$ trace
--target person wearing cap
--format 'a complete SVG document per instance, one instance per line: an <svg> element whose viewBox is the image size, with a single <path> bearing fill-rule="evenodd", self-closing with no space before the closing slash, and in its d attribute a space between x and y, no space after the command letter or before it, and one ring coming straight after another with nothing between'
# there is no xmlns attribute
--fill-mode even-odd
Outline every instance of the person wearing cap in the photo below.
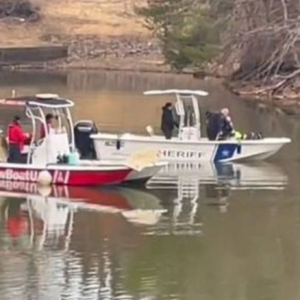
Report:
<svg viewBox="0 0 300 300"><path fill-rule="evenodd" d="M46 118L46 129L43 123L41 126L40 131L40 139L41 139L45 138L46 134L46 131L49 135L50 130L53 129L54 129L53 120L54 120L54 116L50 113L48 113L45 118Z"/></svg>
<svg viewBox="0 0 300 300"><path fill-rule="evenodd" d="M167 102L162 108L163 111L161 121L161 129L166 139L171 139L173 132L174 127L178 125L177 124L174 120L172 110L173 107L172 104L173 103Z"/></svg>
<svg viewBox="0 0 300 300"><path fill-rule="evenodd" d="M20 123L20 118L19 116L15 116L12 122L8 127L7 133L8 141L8 162L15 163L24 163L25 161L24 157L22 154L23 149L26 141L30 138L30 134L24 132Z"/></svg>

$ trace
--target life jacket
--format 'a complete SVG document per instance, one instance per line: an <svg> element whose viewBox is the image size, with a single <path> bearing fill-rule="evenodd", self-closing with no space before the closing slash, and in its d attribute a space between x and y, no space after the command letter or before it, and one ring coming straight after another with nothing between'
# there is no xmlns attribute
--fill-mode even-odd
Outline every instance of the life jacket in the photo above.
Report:
<svg viewBox="0 0 300 300"><path fill-rule="evenodd" d="M247 136L246 134L242 134L241 132L235 130L233 134L233 137L238 140L244 140L248 137Z"/></svg>

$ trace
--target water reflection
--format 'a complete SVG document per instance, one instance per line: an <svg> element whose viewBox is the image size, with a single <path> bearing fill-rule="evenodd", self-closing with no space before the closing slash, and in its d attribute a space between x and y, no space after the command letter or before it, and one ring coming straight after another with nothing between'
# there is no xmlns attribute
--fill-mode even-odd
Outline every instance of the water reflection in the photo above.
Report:
<svg viewBox="0 0 300 300"><path fill-rule="evenodd" d="M67 223L72 222L74 213L83 211L104 214L109 214L117 216L136 226L142 226L141 235L203 235L202 209L203 205L215 206L222 213L227 213L229 208L231 195L235 191L265 191L272 190L276 191L285 189L288 183L288 177L278 166L268 163L256 165L229 164L225 165L217 165L209 163L201 164L170 164L157 175L148 182L147 187L148 191L125 188L117 188L97 189L58 187L40 188L34 184L17 182L0 181L0 191L7 197L25 198L22 205L27 207L31 223L33 215L44 223L43 232L43 241L47 232L55 233L56 228L63 228L63 233ZM166 190L168 195L166 199Z"/></svg>
<svg viewBox="0 0 300 300"><path fill-rule="evenodd" d="M4 296L0 299L9 299L13 296L18 299L62 299L92 299L113 299L118 291L115 286L118 280L113 273L117 273L117 266L112 265L113 254L110 243L115 243L114 238L123 234L124 220L132 224L138 225L135 231L137 235L139 226L154 224L159 221L160 216L164 212L157 198L142 191L132 190L126 188L99 190L94 190L79 188L39 188L35 185L29 183L7 182L0 182L1 190L1 218L0 251L2 255L0 266L2 271L0 275L0 289ZM92 257L100 250L100 256ZM94 217L92 222L87 222L90 217ZM98 226L90 226L96 221ZM36 286L33 290L31 285Z"/></svg>
<svg viewBox="0 0 300 300"><path fill-rule="evenodd" d="M285 189L288 183L288 178L281 168L273 164L264 162L256 165L232 164L216 164L208 162L200 164L196 163L174 163L170 164L163 169L147 183L147 189L156 191L165 190L177 192L172 201L173 205L172 210L169 211L169 217L168 222L172 225L160 223L153 232L147 234L168 234L171 232L174 234L201 234L202 223L199 210L199 202L202 198L206 198L206 204L218 207L221 213L226 213L228 209L231 192L234 190L279 190Z"/></svg>
<svg viewBox="0 0 300 300"><path fill-rule="evenodd" d="M99 189L56 187L48 188L41 188L29 183L0 181L1 208L0 235L0 252L2 256L0 263L0 288L4 296L0 299L9 299L13 296L18 299L88 299L199 299L194 295L188 297L180 287L187 283L179 283L181 276L181 269L191 281L194 275L188 271L191 267L189 256L195 257L200 246L209 249L217 242L212 239L212 246L208 240L213 238L210 233L218 222L212 211L206 210L214 203L223 208L231 201L235 202L225 215L231 215L239 204L234 200L236 192L243 191L269 189L283 190L288 181L287 176L276 165L266 164L258 166L228 165L225 170L213 165L196 166L191 164L184 166L171 165L149 182L148 190L133 190L126 187ZM201 240L186 240L187 236L200 236ZM184 253L182 262L178 261L179 249ZM197 267L197 276L205 276ZM204 264L205 252L199 258ZM224 259L230 259L230 254L226 252ZM169 274L165 268L172 270Z"/></svg>
<svg viewBox="0 0 300 300"><path fill-rule="evenodd" d="M231 109L235 124L243 131L263 131L265 135L292 137L294 142L277 155L278 162L255 165L229 165L221 167L212 165L171 165L150 182L147 190L133 190L129 188L85 189L60 188L39 190L35 185L0 181L0 283L1 299L33 300L38 299L65 300L98 299L208 300L257 299L291 300L299 297L300 251L299 237L300 227L299 184L300 168L295 158L299 158L299 121L293 118L287 118L274 109L258 106L251 102L245 102L230 94L218 82L193 80L188 76L104 72L98 73L74 72L66 74L3 74L0 81L0 91L3 96L10 95L12 88L16 89L18 95L45 92L55 92L74 99L76 103L75 119L91 119L97 122L101 130L111 129L119 131L145 132L145 125L159 126L161 109L166 98L143 99L141 92L147 89L182 88L199 88L210 91L209 101L202 102L204 108L217 109L226 105ZM14 115L15 111L1 111L1 122Z"/></svg>
<svg viewBox="0 0 300 300"><path fill-rule="evenodd" d="M186 191L189 193L195 193L195 197L198 197L197 194L198 189L194 188L200 184L226 183L235 189L249 188L280 189L286 186L288 181L288 177L281 168L277 165L266 162L260 162L256 164L216 164L209 162L205 162L203 163L171 163L164 168L148 182L147 186L151 189L162 188L170 188L177 186L180 192L182 189L182 194L181 198L183 198Z"/></svg>
<svg viewBox="0 0 300 300"><path fill-rule="evenodd" d="M150 194L143 191L126 188L119 188L95 189L76 187L57 186L49 187L40 187L35 184L26 182L18 182L0 181L0 188L1 194L7 197L14 197L18 198L23 197L25 202L31 209L28 208L29 211L33 211L38 218L42 220L48 227L53 225L55 228L66 223L70 212L75 212L79 210L83 210L103 213L118 214L122 216L130 222L138 224L149 224L157 222L160 216L164 211L158 198Z"/></svg>

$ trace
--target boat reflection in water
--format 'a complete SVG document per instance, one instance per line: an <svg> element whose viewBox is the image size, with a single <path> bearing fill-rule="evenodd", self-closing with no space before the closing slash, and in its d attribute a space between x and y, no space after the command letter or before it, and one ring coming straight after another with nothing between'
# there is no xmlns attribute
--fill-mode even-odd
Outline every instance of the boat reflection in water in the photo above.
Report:
<svg viewBox="0 0 300 300"><path fill-rule="evenodd" d="M81 211L88 211L119 215L128 221L137 225L152 225L158 222L161 216L165 211L161 205L159 199L149 193L143 191L126 188L118 188L96 189L76 187L57 186L47 187L40 187L33 183L0 181L0 195L2 199L2 215L7 222L7 228L14 237L17 231L24 227L29 232L32 238L36 227L33 223L38 224L42 227L42 234L41 245L43 245L48 232L57 237L67 232L71 235L74 216L74 213ZM25 222L27 226L20 225ZM10 218L10 212L12 212L12 217Z"/></svg>
<svg viewBox="0 0 300 300"><path fill-rule="evenodd" d="M41 243L42 245L48 233L58 237L65 232L71 232L74 217L74 213L81 211L100 213L100 217L104 214L117 215L136 227L141 227L141 235L201 235L203 228L200 206L204 204L214 205L223 213L227 212L231 193L235 190L248 191L246 190L284 189L288 182L287 176L275 165L268 163L261 163L257 165L246 165L238 164L216 165L207 163L205 164L171 164L148 182L147 186L148 190L136 190L123 187L115 188L97 189L61 186L42 188L30 183L0 181L0 196L21 199L12 201L4 200L4 207L18 207L19 200L22 212L27 214L31 235L34 227L33 221L42 228ZM15 223L8 220L8 224ZM10 224L10 229L14 230Z"/></svg>
<svg viewBox="0 0 300 300"><path fill-rule="evenodd" d="M263 162L264 163L245 165L247 164L238 164L188 163L170 164L163 169L147 183L147 188L154 191L161 191L162 194L166 189L170 193L174 192L173 209L169 212L172 225L172 232L175 234L201 234L201 228L202 224L199 208L205 197L205 203L209 205L216 205L219 209L221 213L226 213L229 205L229 197L234 190L284 190L288 182L288 178L279 167L271 163ZM156 228L155 234L166 232L165 230Z"/></svg>
<svg viewBox="0 0 300 300"><path fill-rule="evenodd" d="M176 240L170 235L196 235L202 233L202 226L200 205L208 198L220 199L227 198L231 189L282 189L287 183L287 177L273 165L267 164L255 166L232 165L218 170L215 166L203 168L176 169L173 165L148 183L148 187L156 190L143 191L120 188L94 189L61 187L41 189L30 183L0 181L0 242L1 262L0 286L4 300L13 299L117 299L121 294L123 299L134 299L124 280L129 271L128 262L137 263L142 270L142 282L157 287L157 281L151 270L152 265L145 263L152 257L147 254L143 261L147 267L140 266L140 255L150 252L155 263L158 253L163 253L165 248L159 246ZM191 240L177 240L181 247ZM171 251L160 258L169 257Z"/></svg>
<svg viewBox="0 0 300 300"><path fill-rule="evenodd" d="M123 252L122 248L128 241L130 246L138 243L139 232L147 225L152 225L158 222L164 210L156 197L147 192L125 188L92 189L63 187L39 188L34 184L19 182L0 181L0 243L1 263L0 286L4 300L13 298L20 299L61 299L61 295L66 299L91 299L91 293L95 294L93 299L98 299L97 295L109 299L113 299L115 280L119 281L117 274L118 262L114 261L113 252L119 257ZM82 283L85 278L88 282Z"/></svg>

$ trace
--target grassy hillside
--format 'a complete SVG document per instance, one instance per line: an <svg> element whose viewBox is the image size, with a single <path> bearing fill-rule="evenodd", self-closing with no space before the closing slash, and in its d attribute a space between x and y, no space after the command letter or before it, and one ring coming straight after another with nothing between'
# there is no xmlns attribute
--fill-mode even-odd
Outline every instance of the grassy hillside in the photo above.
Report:
<svg viewBox="0 0 300 300"><path fill-rule="evenodd" d="M105 38L133 37L142 38L147 38L149 33L142 25L142 20L133 13L134 5L144 4L145 0L50 0L31 0L41 8L42 20L37 23L25 23L15 20L4 20L0 21L1 38L1 46L31 46L35 45L48 44L54 41L56 36L71 38L77 36L89 36Z"/></svg>

